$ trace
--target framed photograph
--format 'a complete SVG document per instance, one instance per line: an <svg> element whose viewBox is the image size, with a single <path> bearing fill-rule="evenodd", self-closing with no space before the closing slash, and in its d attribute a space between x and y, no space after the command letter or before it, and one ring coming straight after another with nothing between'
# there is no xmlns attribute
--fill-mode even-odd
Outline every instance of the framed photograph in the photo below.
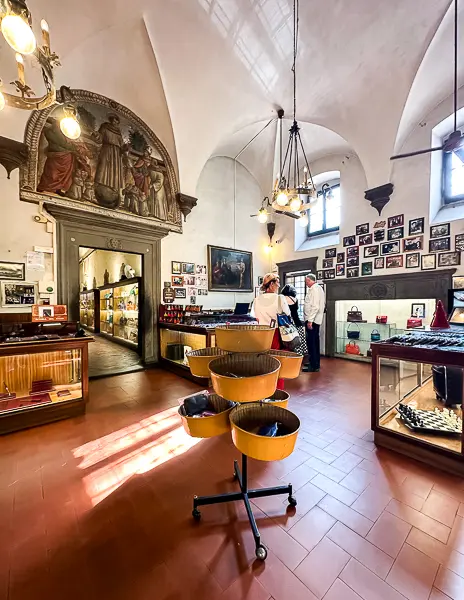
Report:
<svg viewBox="0 0 464 600"><path fill-rule="evenodd" d="M323 259L322 264L322 268L324 269L328 269L333 268L333 259L331 258L329 259Z"/></svg>
<svg viewBox="0 0 464 600"><path fill-rule="evenodd" d="M352 257L347 259L347 267L354 267L359 266L359 257Z"/></svg>
<svg viewBox="0 0 464 600"><path fill-rule="evenodd" d="M431 239L442 238L450 235L450 223L444 223L446 224L436 225L432 225L430 228L430 237Z"/></svg>
<svg viewBox="0 0 464 600"><path fill-rule="evenodd" d="M353 236L347 236L343 238L343 246L346 247L351 246L355 246L356 244L356 236L352 235Z"/></svg>
<svg viewBox="0 0 464 600"><path fill-rule="evenodd" d="M25 277L25 263L20 263L4 261L0 261L0 280L24 281Z"/></svg>
<svg viewBox="0 0 464 600"><path fill-rule="evenodd" d="M253 266L252 253L250 252L208 245L208 287L209 291L239 292L253 292Z"/></svg>
<svg viewBox="0 0 464 600"><path fill-rule="evenodd" d="M187 296L192 297L197 295L197 291L196 288L188 287L190 288L186 288L187 294Z"/></svg>
<svg viewBox="0 0 464 600"><path fill-rule="evenodd" d="M385 240L385 229L381 229L374 231L374 242L381 242Z"/></svg>
<svg viewBox="0 0 464 600"><path fill-rule="evenodd" d="M452 266L456 266L461 264L461 259L460 261L461 256L460 252L445 252L447 253L442 253L438 255L438 267Z"/></svg>
<svg viewBox="0 0 464 600"><path fill-rule="evenodd" d="M423 249L423 236L416 236L403 239L403 252L411 252L418 251Z"/></svg>
<svg viewBox="0 0 464 600"><path fill-rule="evenodd" d="M184 285L184 278L183 276L179 276L173 275L171 278L172 287L183 287Z"/></svg>
<svg viewBox="0 0 464 600"><path fill-rule="evenodd" d="M420 266L420 253L416 252L418 253L411 253L406 255L406 268L419 268Z"/></svg>
<svg viewBox="0 0 464 600"><path fill-rule="evenodd" d="M386 221L382 220L384 221L376 221L373 227L375 229L381 229L385 228L386 224Z"/></svg>
<svg viewBox="0 0 464 600"><path fill-rule="evenodd" d="M387 256L386 259L386 267L387 269L392 268L402 268L403 266L403 255L399 255L397 256Z"/></svg>
<svg viewBox="0 0 464 600"><path fill-rule="evenodd" d="M164 288L170 288L171 286L171 282L167 281L169 282L164 282Z"/></svg>
<svg viewBox="0 0 464 600"><path fill-rule="evenodd" d="M398 215L388 218L388 229L402 226L404 225L404 214L400 214L402 215Z"/></svg>
<svg viewBox="0 0 464 600"><path fill-rule="evenodd" d="M195 305L196 303L196 296L191 296L189 300L189 301L191 305Z"/></svg>
<svg viewBox="0 0 464 600"><path fill-rule="evenodd" d="M317 273L317 279L318 281L322 281L324 278L324 274L322 270L318 270Z"/></svg>
<svg viewBox="0 0 464 600"><path fill-rule="evenodd" d="M182 272L182 263L180 262L175 261L171 261L171 271L173 275L180 275Z"/></svg>
<svg viewBox="0 0 464 600"><path fill-rule="evenodd" d="M383 269L385 265L385 258L383 257L378 257L380 258L376 258L374 262L374 268L377 269Z"/></svg>
<svg viewBox="0 0 464 600"><path fill-rule="evenodd" d="M361 264L361 275L363 276L372 275L373 271L373 263L371 262L366 262Z"/></svg>
<svg viewBox="0 0 464 600"><path fill-rule="evenodd" d="M400 241L392 241L394 242L389 242L381 244L381 254L384 255L399 254L400 252Z"/></svg>
<svg viewBox="0 0 464 600"><path fill-rule="evenodd" d="M206 275L195 276L195 281L193 285L198 288L206 288L207 290L208 284L208 280ZM185 285L189 285L191 284L187 284Z"/></svg>
<svg viewBox="0 0 464 600"><path fill-rule="evenodd" d="M369 233L369 224L367 223L359 225L356 226L356 235L361 236Z"/></svg>
<svg viewBox="0 0 464 600"><path fill-rule="evenodd" d="M16 307L26 305L32 305L37 304L37 284L33 283L27 283L23 282L19 283L1 281L1 301L2 307Z"/></svg>
<svg viewBox="0 0 464 600"><path fill-rule="evenodd" d="M379 256L379 245L372 245L364 247L364 258L367 258Z"/></svg>
<svg viewBox="0 0 464 600"><path fill-rule="evenodd" d="M424 270L432 270L436 268L436 254L424 254L422 255L421 256L421 269Z"/></svg>
<svg viewBox="0 0 464 600"><path fill-rule="evenodd" d="M336 276L344 276L345 274L345 265L343 264L337 264L336 267Z"/></svg>
<svg viewBox="0 0 464 600"><path fill-rule="evenodd" d="M335 279L335 269L327 269L329 270L324 270L324 279Z"/></svg>
<svg viewBox="0 0 464 600"><path fill-rule="evenodd" d="M207 269L206 265L196 265L196 275L206 275L207 273Z"/></svg>
<svg viewBox="0 0 464 600"><path fill-rule="evenodd" d="M426 307L425 303L412 303L411 308L411 317L419 318L424 319L426 316Z"/></svg>
<svg viewBox="0 0 464 600"><path fill-rule="evenodd" d="M424 234L425 230L425 218L423 217L421 218L413 219L409 221L409 235L417 235Z"/></svg>
<svg viewBox="0 0 464 600"><path fill-rule="evenodd" d="M450 237L446 237L448 238L435 239L431 239L429 242L429 253L436 252L450 251Z"/></svg>
<svg viewBox="0 0 464 600"><path fill-rule="evenodd" d="M199 295L207 296L208 294L208 290L206 289L198 289L198 295L201 296ZM255 287L255 297L258 295L259 295L259 292L260 288L259 287ZM257 293L256 295L256 290L258 290L258 294Z"/></svg>
<svg viewBox="0 0 464 600"><path fill-rule="evenodd" d="M195 274L195 264L193 263L182 263L182 274Z"/></svg>
<svg viewBox="0 0 464 600"><path fill-rule="evenodd" d="M359 277L359 268L355 267L356 268L347 268L347 278L355 278Z"/></svg>
<svg viewBox="0 0 464 600"><path fill-rule="evenodd" d="M345 254L344 252L340 252L338 253L337 254L337 264L340 264L345 263Z"/></svg>
<svg viewBox="0 0 464 600"><path fill-rule="evenodd" d="M359 236L359 245L362 246L368 245L372 244L373 240L373 238L372 234L367 234Z"/></svg>
<svg viewBox="0 0 464 600"><path fill-rule="evenodd" d="M184 285L187 286L195 286L196 284L196 280L195 275L185 275L184 278Z"/></svg>
<svg viewBox="0 0 464 600"><path fill-rule="evenodd" d="M185 299L187 296L186 292L186 288L174 288L175 298L180 298Z"/></svg>
<svg viewBox="0 0 464 600"><path fill-rule="evenodd" d="M453 284L452 282L453 289L464 289L464 277L460 276L455 276L457 277L453 277Z"/></svg>
<svg viewBox="0 0 464 600"><path fill-rule="evenodd" d="M264 278L264 276L258 276L258 285L261 286L262 286Z"/></svg>
<svg viewBox="0 0 464 600"><path fill-rule="evenodd" d="M455 250L458 251L463 252L464 250L464 234L457 234L455 237Z"/></svg>
<svg viewBox="0 0 464 600"><path fill-rule="evenodd" d="M347 248L346 255L348 257L346 258L359 256L359 248L358 246L355 246Z"/></svg>
<svg viewBox="0 0 464 600"><path fill-rule="evenodd" d="M325 249L325 258L335 258L337 253L337 249L335 248Z"/></svg>
<svg viewBox="0 0 464 600"><path fill-rule="evenodd" d="M388 231L387 239L390 241L403 238L404 236L404 227L398 227L390 229Z"/></svg>

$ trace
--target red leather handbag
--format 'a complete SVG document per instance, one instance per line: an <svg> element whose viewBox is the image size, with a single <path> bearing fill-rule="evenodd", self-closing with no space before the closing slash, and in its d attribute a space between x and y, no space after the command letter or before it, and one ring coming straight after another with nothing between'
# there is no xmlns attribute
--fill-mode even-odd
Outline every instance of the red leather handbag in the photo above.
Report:
<svg viewBox="0 0 464 600"><path fill-rule="evenodd" d="M386 324L388 319L388 317L386 316L377 316L376 319L376 323L379 324Z"/></svg>
<svg viewBox="0 0 464 600"><path fill-rule="evenodd" d="M416 318L408 318L407 321L407 327L408 329L422 327L423 324L422 319Z"/></svg>
<svg viewBox="0 0 464 600"><path fill-rule="evenodd" d="M359 355L361 354L359 346L354 342L349 342L345 347L345 352L348 354L355 355Z"/></svg>

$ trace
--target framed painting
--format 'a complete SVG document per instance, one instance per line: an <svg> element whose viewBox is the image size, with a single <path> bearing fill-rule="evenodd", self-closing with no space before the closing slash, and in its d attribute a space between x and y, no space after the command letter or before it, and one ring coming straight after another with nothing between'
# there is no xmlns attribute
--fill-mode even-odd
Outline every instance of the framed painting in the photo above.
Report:
<svg viewBox="0 0 464 600"><path fill-rule="evenodd" d="M208 287L209 291L239 292L253 292L253 256L251 252L232 249L208 245Z"/></svg>
<svg viewBox="0 0 464 600"><path fill-rule="evenodd" d="M195 271L195 264L193 263L187 263L183 262L182 265L182 274L185 274L194 275Z"/></svg>
<svg viewBox="0 0 464 600"><path fill-rule="evenodd" d="M182 272L181 266L181 262L175 261L171 261L171 271L173 275L180 275Z"/></svg>
<svg viewBox="0 0 464 600"><path fill-rule="evenodd" d="M0 280L20 281L24 281L25 277L25 263L18 263L14 262L0 261Z"/></svg>

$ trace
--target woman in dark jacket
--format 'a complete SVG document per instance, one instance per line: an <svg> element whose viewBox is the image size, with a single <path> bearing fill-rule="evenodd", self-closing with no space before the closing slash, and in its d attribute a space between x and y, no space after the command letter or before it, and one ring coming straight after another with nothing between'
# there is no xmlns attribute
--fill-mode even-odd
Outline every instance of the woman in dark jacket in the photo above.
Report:
<svg viewBox="0 0 464 600"><path fill-rule="evenodd" d="M287 301L293 322L297 328L299 333L301 343L299 349L295 351L304 356L307 354L306 338L305 327L299 316L298 308L299 308L296 289L293 285L286 284L282 289L281 293Z"/></svg>

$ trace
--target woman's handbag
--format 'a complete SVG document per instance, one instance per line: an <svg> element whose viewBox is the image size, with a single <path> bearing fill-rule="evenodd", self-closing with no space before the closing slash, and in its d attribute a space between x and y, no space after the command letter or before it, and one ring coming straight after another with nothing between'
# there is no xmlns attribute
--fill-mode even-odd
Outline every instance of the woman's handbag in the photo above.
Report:
<svg viewBox="0 0 464 600"><path fill-rule="evenodd" d="M360 337L360 331L359 327L355 322L354 325L355 325L357 329L355 330L350 330L350 328L353 323L350 323L350 324L347 329L347 337L350 339L359 339Z"/></svg>
<svg viewBox="0 0 464 600"><path fill-rule="evenodd" d="M407 328L409 329L422 327L423 325L422 319L416 318L408 318L407 321Z"/></svg>
<svg viewBox="0 0 464 600"><path fill-rule="evenodd" d="M377 329L373 329L371 333L371 341L380 341L381 337L379 332Z"/></svg>
<svg viewBox="0 0 464 600"><path fill-rule="evenodd" d="M290 351L294 351L301 345L300 337L297 328L293 324L289 316L282 312L281 297L279 294L278 301L278 306L277 323L282 343L285 349Z"/></svg>
<svg viewBox="0 0 464 600"><path fill-rule="evenodd" d="M357 306L352 306L351 310L348 311L347 316L347 321L350 322L360 322L363 320L362 313L358 308Z"/></svg>
<svg viewBox="0 0 464 600"><path fill-rule="evenodd" d="M350 341L345 347L345 352L348 354L355 355L359 355L361 354L359 346L354 342Z"/></svg>
<svg viewBox="0 0 464 600"><path fill-rule="evenodd" d="M379 324L387 324L388 317L386 316L377 316L376 319L376 323Z"/></svg>

